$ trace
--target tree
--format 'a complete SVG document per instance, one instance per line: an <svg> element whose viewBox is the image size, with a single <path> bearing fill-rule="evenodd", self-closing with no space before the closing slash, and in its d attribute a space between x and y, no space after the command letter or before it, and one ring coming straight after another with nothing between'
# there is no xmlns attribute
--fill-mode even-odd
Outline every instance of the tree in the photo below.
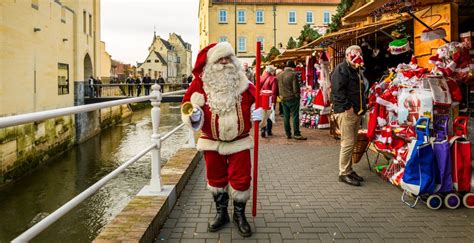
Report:
<svg viewBox="0 0 474 243"><path fill-rule="evenodd" d="M299 37L298 38L298 47L300 47L315 40L320 37L320 34L308 24L304 25Z"/></svg>
<svg viewBox="0 0 474 243"><path fill-rule="evenodd" d="M337 7L336 12L337 13L332 16L332 20L328 27L329 27L329 32L334 32L338 30L342 24L342 20L341 22L342 17L344 17L346 13L351 7L354 1L355 0L342 0L338 6Z"/></svg>
<svg viewBox="0 0 474 243"><path fill-rule="evenodd" d="M293 49L297 47L297 43L296 42L293 38L294 37L290 37L289 41L288 41L286 49Z"/></svg>
<svg viewBox="0 0 474 243"><path fill-rule="evenodd" d="M265 60L269 61L272 60L279 55L280 55L280 53L278 49L274 47L272 47L266 57Z"/></svg>

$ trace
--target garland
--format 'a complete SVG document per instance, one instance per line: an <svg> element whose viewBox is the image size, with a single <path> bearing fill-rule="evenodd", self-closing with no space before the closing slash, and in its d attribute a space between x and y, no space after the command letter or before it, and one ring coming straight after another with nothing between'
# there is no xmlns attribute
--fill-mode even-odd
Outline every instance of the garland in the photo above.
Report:
<svg viewBox="0 0 474 243"><path fill-rule="evenodd" d="M332 20L330 24L329 25L328 31L329 33L337 31L341 26L342 25L342 21L341 20L345 15L349 9L350 9L354 2L354 0L342 0L340 4L338 6L336 10L336 13L332 16Z"/></svg>

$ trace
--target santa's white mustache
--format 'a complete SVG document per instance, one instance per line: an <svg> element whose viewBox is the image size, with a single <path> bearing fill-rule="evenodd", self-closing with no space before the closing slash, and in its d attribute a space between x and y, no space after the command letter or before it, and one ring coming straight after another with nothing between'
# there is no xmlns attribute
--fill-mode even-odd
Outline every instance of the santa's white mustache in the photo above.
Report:
<svg viewBox="0 0 474 243"><path fill-rule="evenodd" d="M221 71L225 69L231 70L235 70L236 68L234 64L233 63L223 64L218 63L213 65L211 66L213 67L211 67L213 71Z"/></svg>

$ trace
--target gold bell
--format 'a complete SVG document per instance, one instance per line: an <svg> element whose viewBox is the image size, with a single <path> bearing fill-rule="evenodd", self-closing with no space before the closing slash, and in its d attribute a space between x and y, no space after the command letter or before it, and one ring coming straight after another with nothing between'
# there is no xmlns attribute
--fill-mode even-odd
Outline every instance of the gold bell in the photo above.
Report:
<svg viewBox="0 0 474 243"><path fill-rule="evenodd" d="M192 115L193 111L194 111L194 107L192 103L190 102L186 102L181 105L181 113L184 115L188 116Z"/></svg>

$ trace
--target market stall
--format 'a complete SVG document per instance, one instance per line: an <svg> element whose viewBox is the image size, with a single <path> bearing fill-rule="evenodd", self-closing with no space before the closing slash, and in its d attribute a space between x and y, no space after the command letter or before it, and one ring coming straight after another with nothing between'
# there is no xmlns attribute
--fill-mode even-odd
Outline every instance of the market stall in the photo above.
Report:
<svg viewBox="0 0 474 243"><path fill-rule="evenodd" d="M360 154L366 151L367 146L362 146L362 141L369 146L381 157L386 158L388 163L376 164L375 169L384 179L397 186L402 187L406 195L411 195L426 202L430 208L436 209L444 205L449 208L456 208L462 203L467 207L474 208L474 194L470 193L474 184L471 180L471 140L474 128L474 91L473 62L474 50L472 46L474 5L471 1L421 1L394 0L390 1L371 1L359 4L344 17L345 28L321 37L300 48L304 51L313 48L326 48L332 68L345 59L344 51L348 46L356 44L362 47L365 64L365 75L369 80L370 84L368 112L360 134L361 142L355 147L355 154ZM330 89L330 82L323 79L329 86L304 92L303 106L311 102L318 111L314 123L311 114L304 117L302 123L314 127L321 115L321 111L327 111L330 101L325 99L325 92ZM337 137L337 128L333 122L330 131ZM410 207L414 205L405 196L404 200ZM318 94L322 94L323 99L318 99Z"/></svg>

